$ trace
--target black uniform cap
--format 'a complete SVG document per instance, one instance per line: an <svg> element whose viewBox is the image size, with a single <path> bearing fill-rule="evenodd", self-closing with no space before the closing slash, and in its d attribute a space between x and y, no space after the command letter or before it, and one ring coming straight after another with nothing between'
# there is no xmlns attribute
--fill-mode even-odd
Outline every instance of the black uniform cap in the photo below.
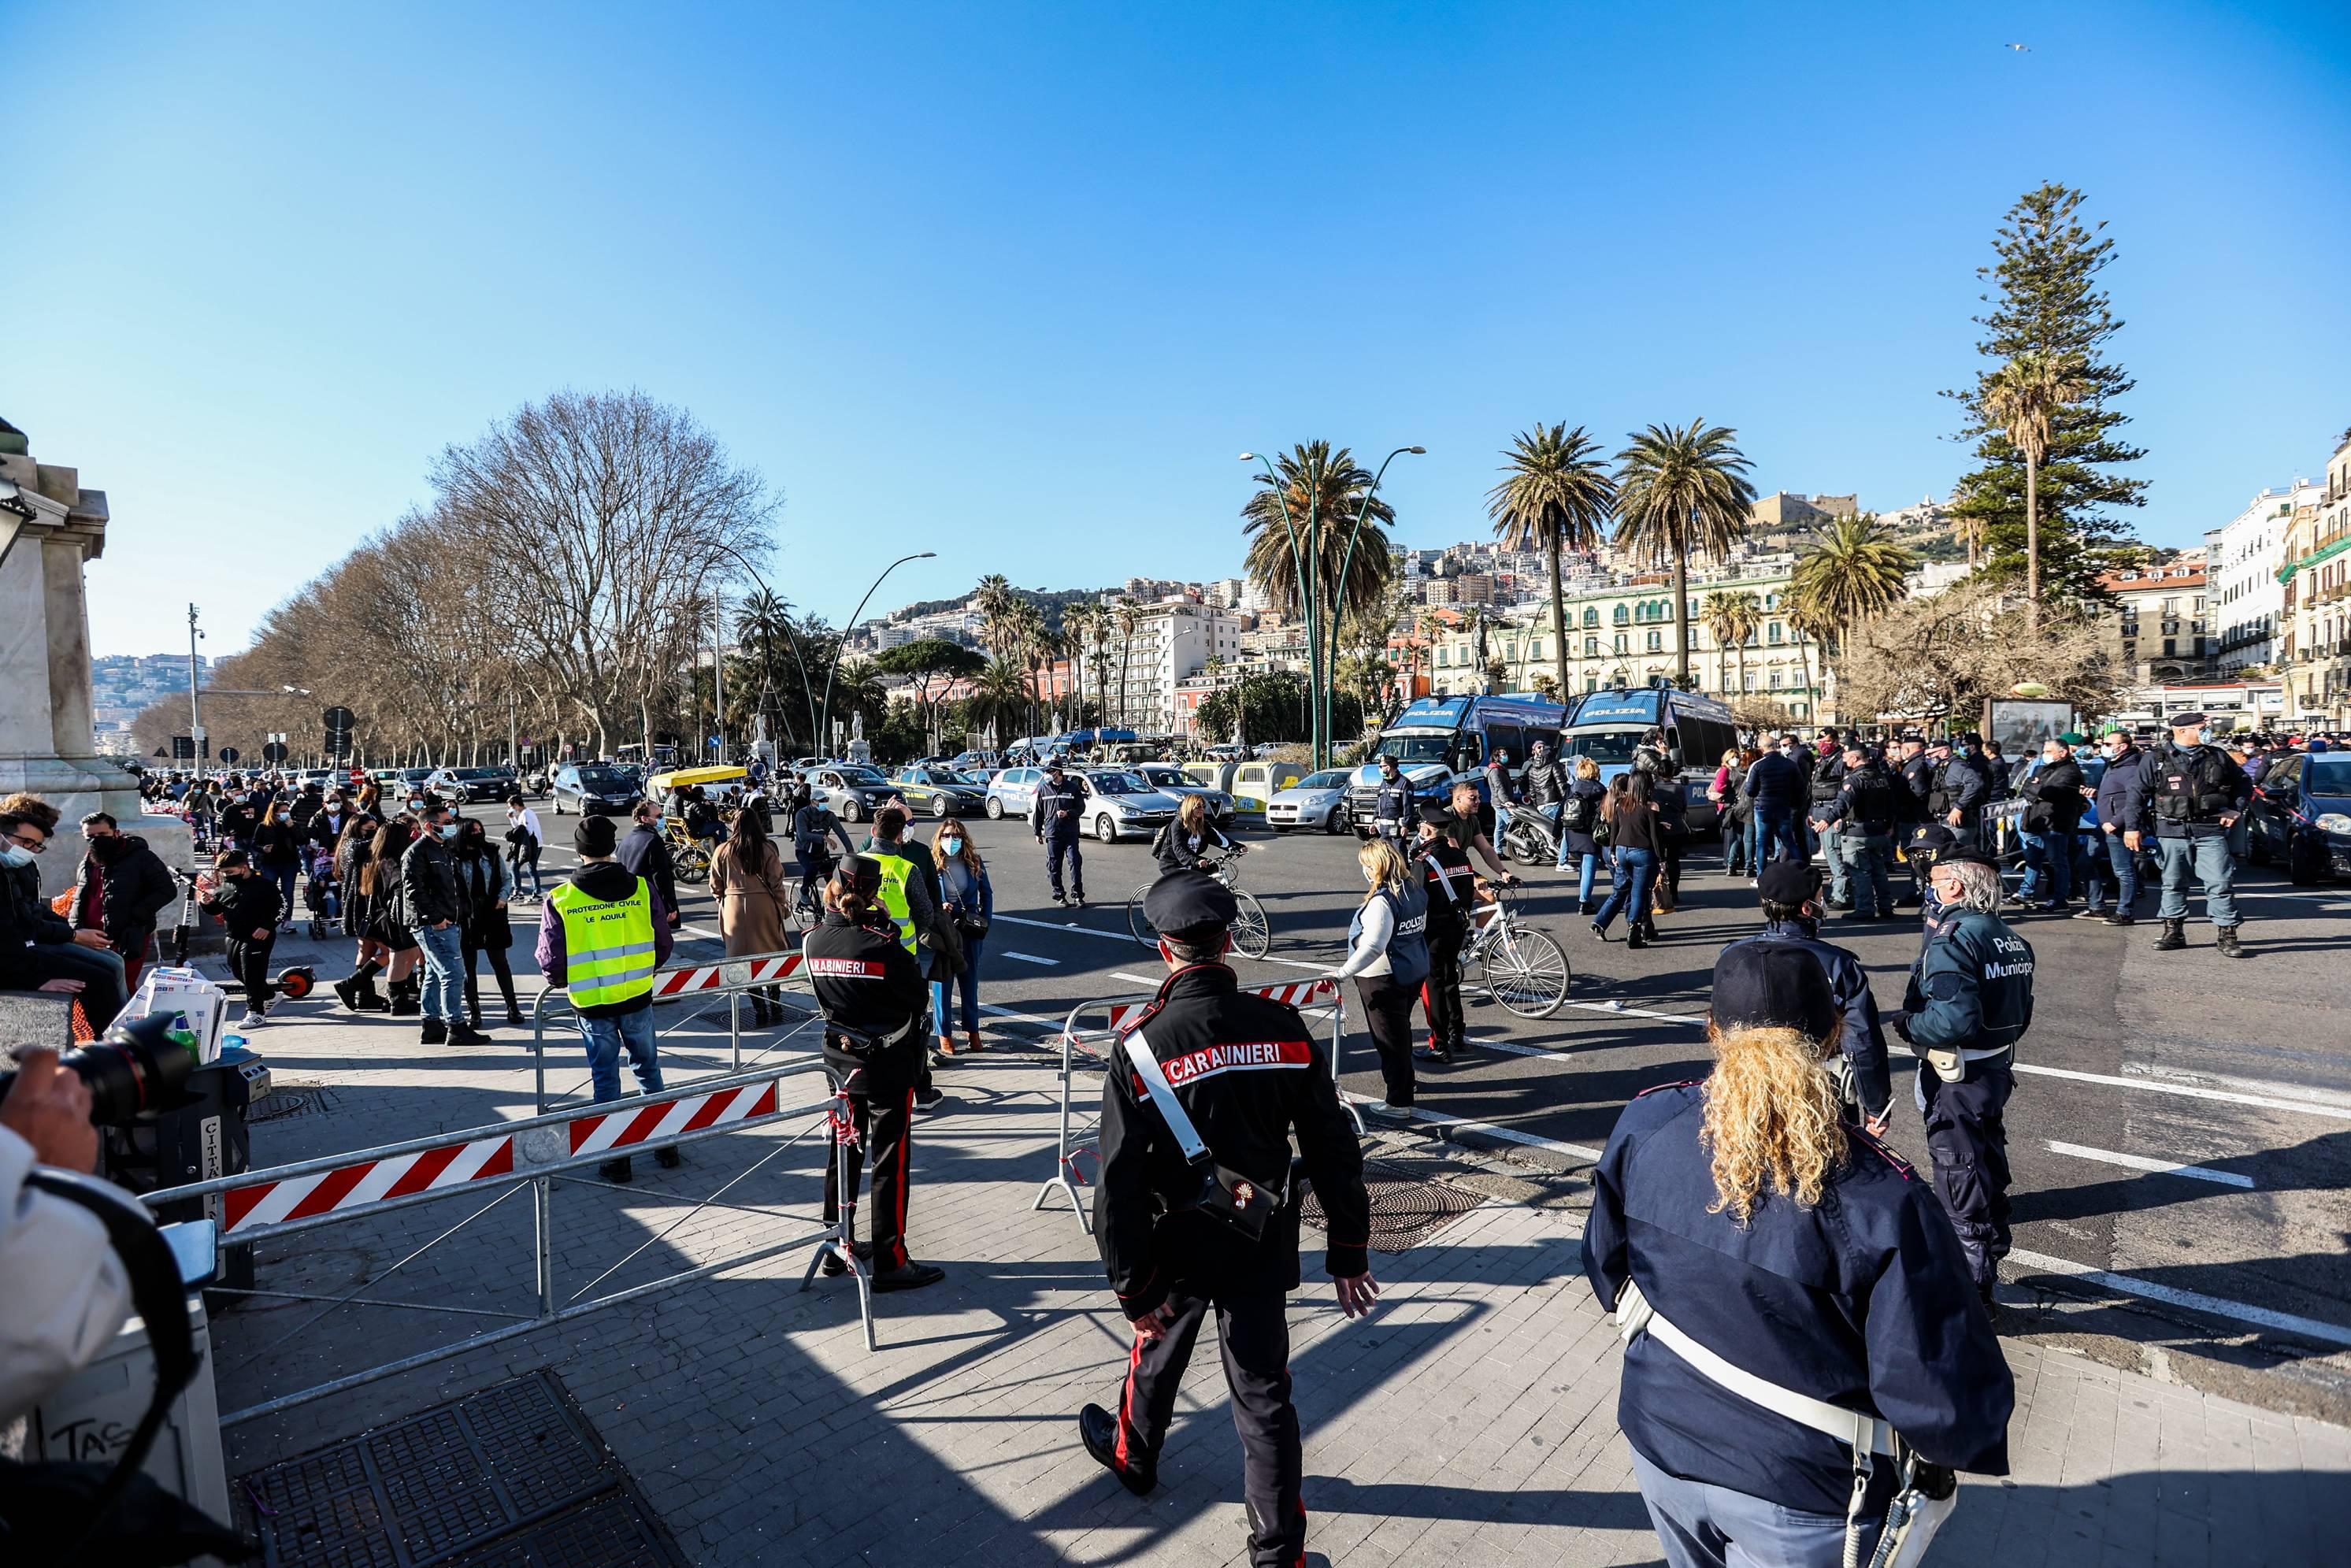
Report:
<svg viewBox="0 0 2351 1568"><path fill-rule="evenodd" d="M1972 845L1958 844L1938 852L1935 858L1937 865L1965 862L1986 866L1997 871L2000 863L1994 856Z"/></svg>
<svg viewBox="0 0 2351 1568"><path fill-rule="evenodd" d="M883 877L883 867L876 857L862 853L851 857L845 863L854 891L861 896L870 899L878 894Z"/></svg>
<svg viewBox="0 0 2351 1568"><path fill-rule="evenodd" d="M2209 715L2199 712L2190 712L2173 715L2166 722L2170 728L2200 728L2209 723Z"/></svg>
<svg viewBox="0 0 2351 1568"><path fill-rule="evenodd" d="M1818 959L1805 949L1787 944L1738 944L1724 947L1714 967L1710 1015L1719 1029L1792 1028L1813 1040L1824 1041L1834 1029L1838 1014L1827 976Z"/></svg>
<svg viewBox="0 0 2351 1568"><path fill-rule="evenodd" d="M1801 905L1810 900L1820 888L1820 873L1808 862L1784 858L1775 858L1766 862L1757 877L1759 894L1762 901L1792 906Z"/></svg>
<svg viewBox="0 0 2351 1568"><path fill-rule="evenodd" d="M1223 933L1238 916L1238 903L1230 890L1215 878L1196 871L1176 871L1161 877L1144 893L1144 910L1147 921L1156 933L1187 942Z"/></svg>

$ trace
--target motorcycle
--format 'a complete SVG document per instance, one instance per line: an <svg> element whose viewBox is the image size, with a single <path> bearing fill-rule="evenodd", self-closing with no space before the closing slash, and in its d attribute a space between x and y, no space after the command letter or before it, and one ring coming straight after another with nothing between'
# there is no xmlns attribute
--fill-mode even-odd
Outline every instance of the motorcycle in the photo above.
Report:
<svg viewBox="0 0 2351 1568"><path fill-rule="evenodd" d="M1505 857L1514 855L1524 864L1552 865L1557 863L1560 842L1560 829L1545 812L1552 809L1520 805L1511 809L1510 823L1499 847Z"/></svg>

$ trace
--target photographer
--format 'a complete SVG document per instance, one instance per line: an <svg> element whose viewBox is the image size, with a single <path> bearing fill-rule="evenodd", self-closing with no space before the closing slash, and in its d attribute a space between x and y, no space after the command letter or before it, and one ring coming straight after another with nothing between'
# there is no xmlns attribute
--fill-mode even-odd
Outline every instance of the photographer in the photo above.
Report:
<svg viewBox="0 0 2351 1568"><path fill-rule="evenodd" d="M24 1051L16 1080L0 1103L0 1277L10 1281L8 1311L0 1313L0 1427L23 1416L108 1345L131 1312L130 1281L99 1219L85 1207L26 1186L26 1173L37 1164L88 1174L96 1165L98 1143L89 1087L49 1050Z"/></svg>

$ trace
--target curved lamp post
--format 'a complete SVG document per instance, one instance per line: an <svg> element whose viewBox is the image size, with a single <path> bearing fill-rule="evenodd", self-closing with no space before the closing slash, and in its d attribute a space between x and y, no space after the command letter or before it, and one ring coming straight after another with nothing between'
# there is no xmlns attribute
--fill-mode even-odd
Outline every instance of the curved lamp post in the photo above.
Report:
<svg viewBox="0 0 2351 1568"><path fill-rule="evenodd" d="M1301 609L1306 623L1310 681L1310 732L1315 769L1328 768L1333 706L1334 669L1327 669L1323 656L1316 576L1306 569L1310 555L1319 566L1320 521L1320 486L1309 486L1306 533L1303 549L1284 486L1273 471L1275 465L1269 455L1262 477L1272 489L1280 507L1298 577ZM1331 632L1333 658L1354 547L1385 469L1396 455L1426 453L1423 446L1395 448L1383 462L1364 497L1350 533L1335 590L1339 602L1333 606ZM1261 460L1255 451L1238 455L1244 463Z"/></svg>
<svg viewBox="0 0 2351 1568"><path fill-rule="evenodd" d="M830 698L849 632L853 628L872 594L895 568L911 560L935 558L936 552L925 551L904 556L891 563L873 581L841 630L841 646L838 647L829 667L820 722L818 743L820 748L825 745L824 737L829 733Z"/></svg>
<svg viewBox="0 0 2351 1568"><path fill-rule="evenodd" d="M810 684L810 667L804 652L786 618L781 622L788 642L791 645L802 676L803 693L811 730L810 745L821 745L821 737L818 730L816 698ZM777 599L759 573L740 552L724 544L716 544L715 548L731 558L749 574L763 594L771 600Z"/></svg>

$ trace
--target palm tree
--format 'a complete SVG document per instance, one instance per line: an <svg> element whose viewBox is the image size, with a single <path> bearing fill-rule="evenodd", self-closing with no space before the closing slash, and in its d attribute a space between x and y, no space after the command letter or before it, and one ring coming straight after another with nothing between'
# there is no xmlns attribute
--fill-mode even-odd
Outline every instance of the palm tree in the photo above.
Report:
<svg viewBox="0 0 2351 1568"><path fill-rule="evenodd" d="M1315 559L1303 564L1320 624L1310 632L1318 638L1326 630L1325 650L1335 653L1341 613L1367 612L1384 597L1391 570L1391 547L1383 525L1394 522L1393 509L1374 497L1364 508L1374 475L1353 463L1350 450L1316 440L1270 458L1270 466L1280 481L1280 490L1262 482L1242 508L1245 533L1251 536L1244 570L1266 595L1270 607L1285 616L1302 608L1299 597L1301 567L1296 551L1309 547L1306 533L1309 516L1318 517L1322 525L1313 544ZM1349 537L1360 510L1365 519L1350 558ZM1300 531L1295 550L1290 537L1291 525ZM1347 582L1338 582L1343 563Z"/></svg>
<svg viewBox="0 0 2351 1568"><path fill-rule="evenodd" d="M966 707L966 723L974 732L993 727L999 743L1021 725L1028 695L1023 670L1008 659L996 658L977 678Z"/></svg>
<svg viewBox="0 0 2351 1568"><path fill-rule="evenodd" d="M1131 728L1129 695L1129 672L1134 634L1142 620L1142 610L1133 600L1122 600L1115 612L1116 625L1121 635L1119 721L1120 727Z"/></svg>
<svg viewBox="0 0 2351 1568"><path fill-rule="evenodd" d="M2026 473L2027 628L2037 633L2040 599L2040 572L2037 482L2040 466L2046 457L2056 412L2090 395L2093 389L2085 373L2086 366L2080 354L2025 350L1987 377L1981 395L1985 418L2003 427L2010 442L2024 455Z"/></svg>
<svg viewBox="0 0 2351 1568"><path fill-rule="evenodd" d="M1881 615L1908 594L1908 574L1916 566L1917 558L1882 531L1874 514L1863 514L1834 522L1795 568L1791 581L1791 597L1840 640L1854 623Z"/></svg>
<svg viewBox="0 0 2351 1568"><path fill-rule="evenodd" d="M1072 683L1076 709L1074 727L1083 727L1086 723L1084 691L1085 656L1093 635L1093 624L1100 613L1098 606L1080 603L1067 607L1061 614L1062 630L1072 667Z"/></svg>
<svg viewBox="0 0 2351 1568"><path fill-rule="evenodd" d="M1109 649L1113 618L1108 612L1097 605L1090 608L1089 622L1092 643L1092 657L1098 706L1102 725L1108 725Z"/></svg>
<svg viewBox="0 0 2351 1568"><path fill-rule="evenodd" d="M1727 671L1719 670L1726 688L1744 692L1744 649L1761 619L1761 604L1755 592L1746 590L1715 590L1701 601L1700 618L1718 643L1719 667L1724 655L1736 652L1740 679L1738 688L1729 688Z"/></svg>
<svg viewBox="0 0 2351 1568"><path fill-rule="evenodd" d="M1539 423L1530 431L1517 435L1505 455L1507 477L1489 492L1489 507L1498 538L1514 552L1541 548L1546 556L1555 649L1555 687L1563 690L1567 681L1566 632L1562 583L1562 556L1564 549L1590 550L1602 542L1604 527L1615 506L1615 486L1594 443L1581 425L1571 432L1562 423L1546 427Z"/></svg>
<svg viewBox="0 0 2351 1568"><path fill-rule="evenodd" d="M1023 602L1003 574L988 574L980 579L970 601L971 607L980 614L984 622L983 637L992 655L1002 658L1006 652L1009 619L1017 606Z"/></svg>
<svg viewBox="0 0 2351 1568"><path fill-rule="evenodd" d="M1686 689L1689 683L1688 561L1693 555L1725 556L1740 538L1756 495L1746 475L1750 464L1735 444L1735 431L1695 420L1684 427L1653 424L1630 437L1631 444L1618 455L1617 502L1620 519L1614 542L1672 567L1678 681Z"/></svg>

